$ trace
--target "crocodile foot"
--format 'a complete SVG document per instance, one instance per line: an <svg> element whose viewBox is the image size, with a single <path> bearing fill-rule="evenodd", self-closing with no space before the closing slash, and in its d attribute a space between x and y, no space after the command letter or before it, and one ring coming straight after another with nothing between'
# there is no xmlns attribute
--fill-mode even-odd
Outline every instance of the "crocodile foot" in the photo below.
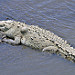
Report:
<svg viewBox="0 0 75 75"><path fill-rule="evenodd" d="M53 53L57 52L58 48L54 46L47 46L49 47L45 47L42 51L44 52L45 51L51 51L49 52Z"/></svg>

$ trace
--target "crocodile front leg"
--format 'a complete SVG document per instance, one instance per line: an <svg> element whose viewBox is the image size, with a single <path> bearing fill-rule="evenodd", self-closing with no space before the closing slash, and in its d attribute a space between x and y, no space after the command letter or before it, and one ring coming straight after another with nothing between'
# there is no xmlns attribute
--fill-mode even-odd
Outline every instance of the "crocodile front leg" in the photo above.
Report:
<svg viewBox="0 0 75 75"><path fill-rule="evenodd" d="M16 45L20 44L21 37L20 36L16 36L13 41L13 39L6 38L6 37L2 39L2 41L10 44Z"/></svg>
<svg viewBox="0 0 75 75"><path fill-rule="evenodd" d="M57 52L58 48L54 46L47 46L49 47L45 47L42 51L44 52L45 51L51 51L49 52L53 53Z"/></svg>
<svg viewBox="0 0 75 75"><path fill-rule="evenodd" d="M26 41L26 39L27 38L23 37L21 39L21 44L25 45Z"/></svg>

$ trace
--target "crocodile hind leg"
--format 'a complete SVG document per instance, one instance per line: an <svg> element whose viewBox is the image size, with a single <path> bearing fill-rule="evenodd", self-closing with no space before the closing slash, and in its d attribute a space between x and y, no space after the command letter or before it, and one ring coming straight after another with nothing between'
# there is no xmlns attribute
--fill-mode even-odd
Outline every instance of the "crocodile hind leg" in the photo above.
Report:
<svg viewBox="0 0 75 75"><path fill-rule="evenodd" d="M57 52L58 48L54 46L47 46L49 47L45 47L42 51L44 52L45 51L51 51L49 52L53 53Z"/></svg>
<svg viewBox="0 0 75 75"><path fill-rule="evenodd" d="M7 38L6 37L2 39L2 41L10 44L16 45L20 44L21 37L17 36L13 39L15 40Z"/></svg>

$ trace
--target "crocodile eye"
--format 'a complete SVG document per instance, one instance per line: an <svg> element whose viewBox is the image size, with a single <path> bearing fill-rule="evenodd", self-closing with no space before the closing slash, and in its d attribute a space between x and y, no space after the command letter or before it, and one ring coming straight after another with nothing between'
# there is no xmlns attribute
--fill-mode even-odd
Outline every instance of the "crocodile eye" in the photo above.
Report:
<svg viewBox="0 0 75 75"><path fill-rule="evenodd" d="M20 28L20 25L18 25L17 28Z"/></svg>
<svg viewBox="0 0 75 75"><path fill-rule="evenodd" d="M26 27L22 27L21 32L22 33L26 33L28 30L28 28Z"/></svg>

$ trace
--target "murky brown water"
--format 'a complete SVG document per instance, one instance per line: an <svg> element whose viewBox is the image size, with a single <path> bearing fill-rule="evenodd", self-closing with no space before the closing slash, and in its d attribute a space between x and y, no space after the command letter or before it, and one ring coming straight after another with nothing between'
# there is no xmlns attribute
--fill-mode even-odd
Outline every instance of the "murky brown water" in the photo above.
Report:
<svg viewBox="0 0 75 75"><path fill-rule="evenodd" d="M64 39L68 40L68 41L75 49L75 0L0 0L0 20L7 20L7 19L19 21L24 22L28 24L38 25L39 26L45 29L47 29L53 32L58 35ZM65 59L61 58L61 56L53 55L52 55L48 53L44 53L34 50L31 49L27 47L21 46L14 46L7 44L4 43L0 44L0 75L74 75L75 73L75 63L73 63Z"/></svg>

